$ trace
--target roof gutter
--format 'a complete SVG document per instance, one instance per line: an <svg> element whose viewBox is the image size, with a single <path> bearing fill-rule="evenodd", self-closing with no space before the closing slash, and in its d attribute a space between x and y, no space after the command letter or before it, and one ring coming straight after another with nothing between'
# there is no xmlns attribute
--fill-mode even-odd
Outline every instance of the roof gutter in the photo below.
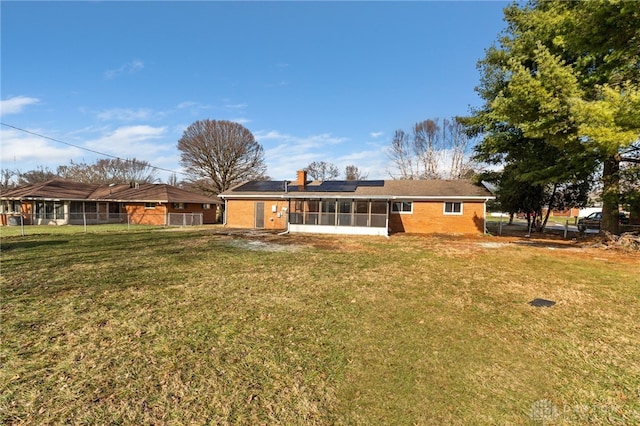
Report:
<svg viewBox="0 0 640 426"><path fill-rule="evenodd" d="M277 195L259 194L251 194L237 195L233 194L219 196L224 199L226 204L228 199L315 199L322 199L326 198L337 199L355 199L378 200L388 201L389 200L407 200L430 201L458 200L479 201L487 201L495 199L495 196L413 196L409 195L405 196L377 195L353 195L355 194L347 195L309 193L297 195L290 193Z"/></svg>

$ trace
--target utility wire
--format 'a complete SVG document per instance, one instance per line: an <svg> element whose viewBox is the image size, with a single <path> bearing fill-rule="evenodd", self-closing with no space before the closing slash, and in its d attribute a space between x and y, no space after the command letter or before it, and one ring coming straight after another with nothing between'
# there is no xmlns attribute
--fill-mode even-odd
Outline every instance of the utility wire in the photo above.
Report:
<svg viewBox="0 0 640 426"><path fill-rule="evenodd" d="M120 157L87 148L57 139L44 135L40 134L15 126L2 122L0 122L1 125L32 135L59 143L76 148L96 154L108 157L122 161L130 162L136 164L148 167L157 170L173 173L180 174L186 176L188 175L186 173L167 169L151 165L147 163L135 160L136 159L124 159Z"/></svg>

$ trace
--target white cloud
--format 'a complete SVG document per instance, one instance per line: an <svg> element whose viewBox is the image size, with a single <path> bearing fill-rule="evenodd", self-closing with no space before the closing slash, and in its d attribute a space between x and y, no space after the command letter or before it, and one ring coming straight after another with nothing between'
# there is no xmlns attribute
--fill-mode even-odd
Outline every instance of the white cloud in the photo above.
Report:
<svg viewBox="0 0 640 426"><path fill-rule="evenodd" d="M2 167L9 169L18 169L22 171L26 171L35 169L40 166L55 169L58 165L67 163L72 158L76 158L82 155L83 151L78 148L62 145L44 138L11 129L0 129L0 138L2 141ZM35 133L42 133L41 131L34 130Z"/></svg>
<svg viewBox="0 0 640 426"><path fill-rule="evenodd" d="M24 96L15 96L8 99L0 101L0 115L4 116L4 115L21 113L27 106L39 103L41 101L37 98L30 97Z"/></svg>
<svg viewBox="0 0 640 426"><path fill-rule="evenodd" d="M232 118L227 121L229 121L244 125L251 122L251 120L245 117L239 117L235 118Z"/></svg>
<svg viewBox="0 0 640 426"><path fill-rule="evenodd" d="M167 134L167 127L154 127L146 125L121 127L97 139L87 142L87 147L100 152L120 157L146 159L150 155L165 151L174 148L175 141L164 143L158 142Z"/></svg>
<svg viewBox="0 0 640 426"><path fill-rule="evenodd" d="M244 109L249 105L245 103L240 103L238 104L228 104L224 105L225 108L230 109Z"/></svg>
<svg viewBox="0 0 640 426"><path fill-rule="evenodd" d="M376 139L383 135L385 133L381 132L371 132L370 135L372 138Z"/></svg>
<svg viewBox="0 0 640 426"><path fill-rule="evenodd" d="M191 108L199 105L198 103L191 101L185 101L180 103L176 106L178 109Z"/></svg>
<svg viewBox="0 0 640 426"><path fill-rule="evenodd" d="M348 143L350 139L343 137L337 137L327 133L302 137L292 135L273 130L253 132L256 139L265 148L265 161L268 167L268 173L274 180L287 179L295 179L296 171L306 166L313 161L324 161L335 164L343 174L346 165L354 165L370 179L389 179L390 177L387 171L388 159L385 153L385 145L377 142L371 142L358 144Z"/></svg>
<svg viewBox="0 0 640 426"><path fill-rule="evenodd" d="M110 70L104 71L104 77L108 79L112 79L120 76L126 74L133 74L138 72L144 68L144 63L139 60L133 60L133 61L122 65L118 68Z"/></svg>
<svg viewBox="0 0 640 426"><path fill-rule="evenodd" d="M157 112L147 108L132 109L130 108L113 108L97 113L97 117L101 120L106 121L110 120L129 121L159 119L167 115L163 112Z"/></svg>
<svg viewBox="0 0 640 426"><path fill-rule="evenodd" d="M323 161L332 162L332 158L327 158L328 147L333 146L337 147L349 140L346 138L336 137L328 133L301 137L283 133L273 130L269 131L260 131L254 132L255 139L262 145L265 150L265 161L268 167L268 174L275 179L294 179L296 171L306 166L313 161Z"/></svg>
<svg viewBox="0 0 640 426"><path fill-rule="evenodd" d="M179 110L186 110L189 114L194 116L198 116L202 115L202 111L209 110L213 108L213 106L193 101L185 101L178 104L175 108Z"/></svg>

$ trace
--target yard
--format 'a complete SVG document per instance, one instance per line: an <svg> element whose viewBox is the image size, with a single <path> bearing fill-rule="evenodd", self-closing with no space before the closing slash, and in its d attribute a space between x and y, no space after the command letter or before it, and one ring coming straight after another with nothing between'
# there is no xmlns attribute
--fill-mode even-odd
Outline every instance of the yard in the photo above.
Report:
<svg viewBox="0 0 640 426"><path fill-rule="evenodd" d="M2 235L0 393L0 422L4 424L446 424L638 424L640 417L640 254L592 248L587 242L509 237L472 237L395 235L390 238L230 233L215 226L196 229L163 229L128 232L58 233L54 231L22 237ZM552 307L532 307L534 298L556 302Z"/></svg>

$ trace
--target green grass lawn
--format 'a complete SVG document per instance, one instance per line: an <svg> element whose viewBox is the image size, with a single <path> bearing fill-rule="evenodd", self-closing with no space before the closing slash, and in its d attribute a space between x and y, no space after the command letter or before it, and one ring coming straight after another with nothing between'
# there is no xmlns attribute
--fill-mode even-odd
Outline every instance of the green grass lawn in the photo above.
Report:
<svg viewBox="0 0 640 426"><path fill-rule="evenodd" d="M640 420L640 258L637 254L514 243L495 237L468 239L440 236L344 237L291 235L239 236L208 230L157 230L133 232L51 233L21 237L2 235L1 284L0 422L4 424L362 424L407 425L418 424L638 424ZM527 303L538 297L557 302L552 308L538 308Z"/></svg>

